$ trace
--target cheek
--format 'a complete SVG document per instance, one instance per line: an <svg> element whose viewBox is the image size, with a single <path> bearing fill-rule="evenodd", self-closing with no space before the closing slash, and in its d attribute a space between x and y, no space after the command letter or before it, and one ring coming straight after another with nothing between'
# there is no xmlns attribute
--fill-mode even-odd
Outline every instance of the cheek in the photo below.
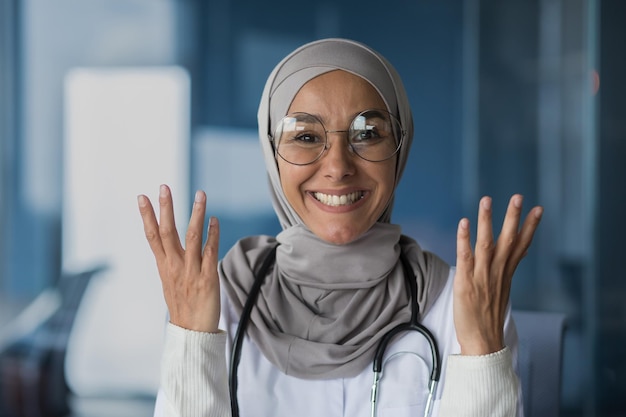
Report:
<svg viewBox="0 0 626 417"><path fill-rule="evenodd" d="M300 167L289 164L283 161L279 161L278 165L281 184L281 188L289 203L293 207L297 206L299 201L301 200L300 195L300 187L307 177L305 170Z"/></svg>
<svg viewBox="0 0 626 417"><path fill-rule="evenodd" d="M289 178L291 178L289 171L289 165L286 166L283 160L279 156L277 159L277 164L278 172L280 180L281 187L284 194L287 194L287 190L289 186Z"/></svg>
<svg viewBox="0 0 626 417"><path fill-rule="evenodd" d="M391 197L395 188L395 162L394 162L379 166L377 171L374 175L382 191L383 196Z"/></svg>
<svg viewBox="0 0 626 417"><path fill-rule="evenodd" d="M391 199L394 194L396 184L395 183L395 164L391 164L387 169L381 170L378 177L379 181L379 191L380 189L379 200L377 206L378 218L390 204Z"/></svg>

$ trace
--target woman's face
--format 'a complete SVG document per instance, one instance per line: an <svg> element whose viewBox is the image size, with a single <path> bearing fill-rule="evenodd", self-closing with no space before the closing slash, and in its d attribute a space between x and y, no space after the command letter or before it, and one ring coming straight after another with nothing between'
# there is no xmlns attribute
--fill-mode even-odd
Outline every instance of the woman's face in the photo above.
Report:
<svg viewBox="0 0 626 417"><path fill-rule="evenodd" d="M388 205L395 186L395 172L397 156L381 162L366 161L353 153L348 146L346 131L357 114L366 109L386 109L384 101L373 87L364 79L344 71L336 70L321 75L307 82L296 95L289 109L289 113L304 112L317 116L328 131L344 130L327 134L329 147L318 161L308 165L293 165L277 157L282 187L288 201L309 229L323 240L336 244L344 244L353 241L370 229Z"/></svg>

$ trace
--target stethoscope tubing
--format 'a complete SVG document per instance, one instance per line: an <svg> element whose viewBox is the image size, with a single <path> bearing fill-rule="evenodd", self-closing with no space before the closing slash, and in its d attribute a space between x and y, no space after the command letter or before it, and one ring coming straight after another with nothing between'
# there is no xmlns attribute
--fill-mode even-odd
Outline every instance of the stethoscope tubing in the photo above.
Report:
<svg viewBox="0 0 626 417"><path fill-rule="evenodd" d="M384 365L383 358L389 344L394 337L400 333L411 331L416 331L422 335L428 342L431 352L431 357L432 365L429 383L429 392L424 413L425 417L430 416L436 390L441 372L439 351L437 343L432 333L423 325L419 321L419 310L417 300L417 283L416 279L407 278L412 303L411 316L410 321L405 323L401 323L386 333L382 338L376 350L373 363L374 380L371 391L371 417L377 417L377 402L379 382L382 376L382 370ZM401 259L405 277L415 276L409 263L405 256L401 255Z"/></svg>
<svg viewBox="0 0 626 417"><path fill-rule="evenodd" d="M371 393L371 416L376 417L377 411L378 384L381 377L384 363L383 358L388 345L397 334L408 331L416 331L423 335L429 344L431 352L432 365L429 384L429 393L424 416L429 416L432 410L432 403L441 372L438 346L434 337L430 331L419 322L419 309L417 301L417 284L416 279L406 278L411 296L411 318L409 322L399 324L384 335L378 345L375 354L373 362L374 381ZM241 356L242 345L245 331L248 325L262 285L269 269L275 260L277 244L269 251L254 281L241 314L239 323L233 341L230 363L229 388L232 417L239 417L239 410L237 398L237 390L238 384L237 371ZM405 256L401 253L401 257L405 277L415 276Z"/></svg>
<svg viewBox="0 0 626 417"><path fill-rule="evenodd" d="M241 350L245 331L249 322L251 317L251 313L260 292L260 288L269 269L275 260L277 244L271 248L267 255L252 286L242 312L235 336L233 342L230 364L229 386L232 417L239 417L239 410L237 398L237 390L238 384L237 371L241 355Z"/></svg>

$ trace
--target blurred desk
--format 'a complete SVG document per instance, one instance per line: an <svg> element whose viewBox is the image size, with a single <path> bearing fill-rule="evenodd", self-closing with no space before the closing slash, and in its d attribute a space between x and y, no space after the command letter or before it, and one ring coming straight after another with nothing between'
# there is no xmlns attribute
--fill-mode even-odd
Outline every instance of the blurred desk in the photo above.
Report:
<svg viewBox="0 0 626 417"><path fill-rule="evenodd" d="M0 293L0 335L4 332L5 326L18 316L21 311L29 304L31 300L25 300L12 298L7 296L6 294Z"/></svg>
<svg viewBox="0 0 626 417"><path fill-rule="evenodd" d="M70 400L72 412L68 417L109 417L113 416L118 417L151 417L153 413L155 398L141 397L143 398L122 398L118 399L106 398L74 398Z"/></svg>

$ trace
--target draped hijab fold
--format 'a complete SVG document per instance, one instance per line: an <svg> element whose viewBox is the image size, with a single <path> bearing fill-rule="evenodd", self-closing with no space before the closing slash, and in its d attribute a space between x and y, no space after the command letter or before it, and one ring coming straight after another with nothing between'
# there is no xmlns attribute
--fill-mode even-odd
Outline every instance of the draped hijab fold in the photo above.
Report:
<svg viewBox="0 0 626 417"><path fill-rule="evenodd" d="M413 134L412 114L404 88L397 72L381 55L363 44L343 39L327 39L307 44L297 49L279 63L268 78L258 110L259 136L265 159L273 205L283 230L276 237L256 236L245 238L236 243L222 260L219 269L222 288L235 309L240 315L260 266L272 247L278 245L275 264L268 273L252 314L247 334L269 361L286 374L307 379L321 379L356 376L372 360L377 343L388 330L410 318L411 302L417 302L421 315L426 314L442 289L449 272L449 265L433 254L422 250L415 241L401 234L400 226L390 224L392 200L372 228L356 240L344 245L335 245L324 241L309 230L289 204L281 188L280 178L269 134L277 122L285 115L294 96L307 81L326 72L339 69L361 76L376 88L390 112L398 117L406 134L397 159L396 184L399 180L407 160ZM407 255L418 285L418 300L410 300L399 253Z"/></svg>

